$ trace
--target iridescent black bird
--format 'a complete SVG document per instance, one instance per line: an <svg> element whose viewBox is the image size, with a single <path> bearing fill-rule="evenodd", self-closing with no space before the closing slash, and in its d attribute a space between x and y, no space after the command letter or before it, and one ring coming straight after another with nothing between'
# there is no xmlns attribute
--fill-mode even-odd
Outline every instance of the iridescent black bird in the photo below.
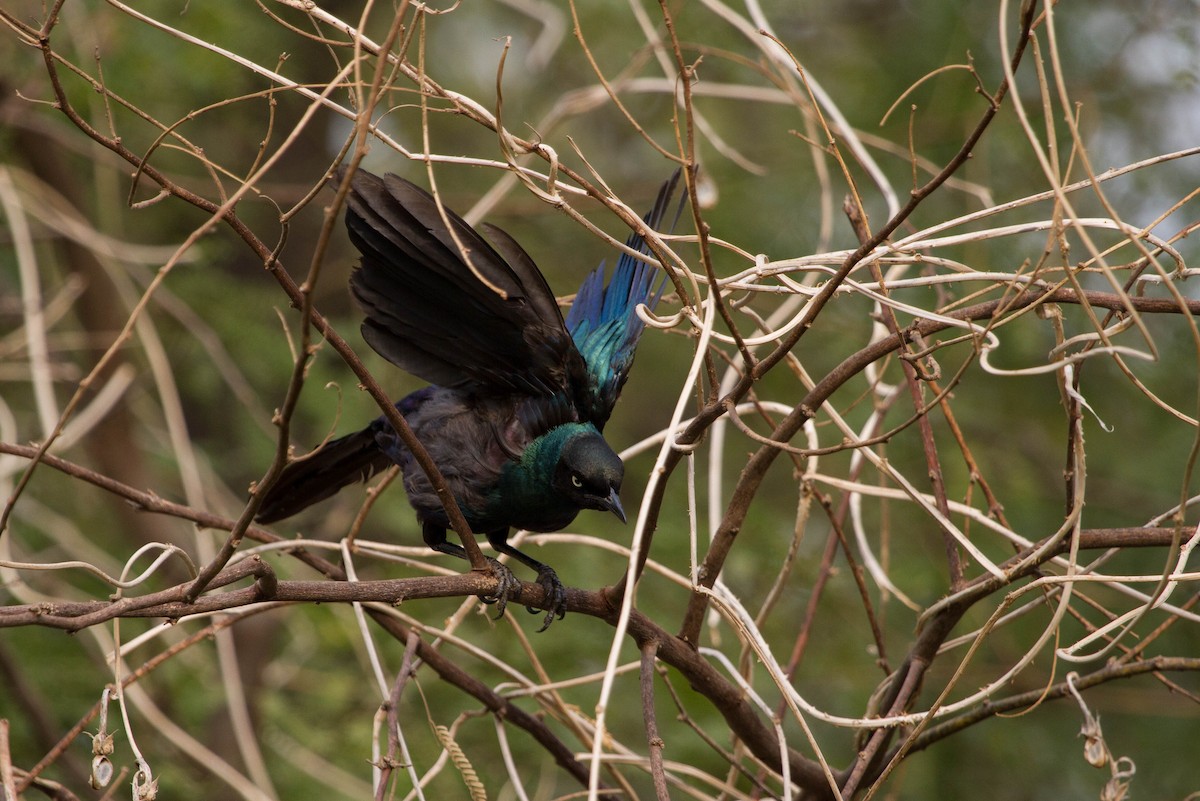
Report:
<svg viewBox="0 0 1200 801"><path fill-rule="evenodd" d="M549 609L542 629L565 613L565 591L553 569L506 543L511 527L545 533L565 528L582 508L609 511L626 521L619 495L624 466L601 433L625 382L644 326L635 309L641 303L653 308L664 290L650 266L623 253L607 286L602 264L584 279L565 321L545 279L526 252L500 228L483 226L491 244L449 208L440 209L428 192L395 175L379 177L361 170L354 174L345 218L351 241L362 255L361 267L353 272L349 288L366 316L361 329L367 343L388 361L432 383L395 403L443 474L472 531L484 534L497 552L511 555L537 572ZM257 517L264 524L283 519L394 463L400 466L408 496L422 526L424 542L436 551L466 558L464 547L447 541L448 517L424 472L382 416L361 431L330 442L309 458L291 463L265 497ZM645 221L653 228L661 223L678 181L678 172L663 187ZM633 234L626 242L631 249L648 254L643 238Z"/></svg>

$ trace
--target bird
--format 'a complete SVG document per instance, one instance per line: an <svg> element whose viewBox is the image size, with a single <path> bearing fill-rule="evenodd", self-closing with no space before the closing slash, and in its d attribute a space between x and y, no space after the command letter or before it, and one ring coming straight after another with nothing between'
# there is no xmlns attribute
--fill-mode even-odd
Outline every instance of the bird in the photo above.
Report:
<svg viewBox="0 0 1200 801"><path fill-rule="evenodd" d="M439 469L473 533L484 535L497 553L506 554L532 569L545 593L543 631L566 614L566 592L554 569L507 543L511 529L553 533L568 526L582 509L606 511L627 522L619 495L625 466L602 433L629 373L644 325L637 306L655 309L668 282L649 264L623 252L606 284L604 262L584 277L565 320L544 276L524 249L502 229L483 223L480 232L417 185L395 174L376 175L358 168L352 176L344 214L347 233L362 259L349 280L351 294L364 315L360 330L366 343L388 362L430 383L394 403ZM434 551L466 559L465 548L446 539L451 522L428 477L384 416L358 431L330 441L304 458L289 462L265 493L255 518L264 525L282 520L396 464L426 543ZM661 187L654 206L642 219L653 229L661 225L679 182L678 170ZM500 583L495 597L483 598L503 615L509 589L519 585L509 569L487 556ZM649 254L645 240L635 232L625 242L632 251Z"/></svg>

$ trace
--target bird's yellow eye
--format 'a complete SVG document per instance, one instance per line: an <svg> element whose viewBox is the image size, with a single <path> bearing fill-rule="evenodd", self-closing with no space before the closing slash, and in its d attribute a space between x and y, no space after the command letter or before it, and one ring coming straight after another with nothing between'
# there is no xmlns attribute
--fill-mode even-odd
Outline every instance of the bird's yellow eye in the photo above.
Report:
<svg viewBox="0 0 1200 801"><path fill-rule="evenodd" d="M576 488L580 488L583 486L583 482L581 478L578 474L572 474L571 479L572 483Z"/></svg>

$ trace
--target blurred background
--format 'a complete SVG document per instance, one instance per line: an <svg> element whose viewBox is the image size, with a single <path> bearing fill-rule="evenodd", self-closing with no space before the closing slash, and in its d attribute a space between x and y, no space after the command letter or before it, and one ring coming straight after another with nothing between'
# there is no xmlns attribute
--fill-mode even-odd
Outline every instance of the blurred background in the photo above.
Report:
<svg viewBox="0 0 1200 801"><path fill-rule="evenodd" d="M730 278L770 262L793 283L760 274L757 284L785 290L729 290L745 333L823 280L858 243L841 205L855 191L874 230L956 153L983 115L1019 33L1014 4L933 2L666 3L684 62L694 69L692 128L683 127L676 64L660 7L635 3L472 2L415 17L411 6L283 3L4 3L0 60L0 442L43 442L78 391L79 406L52 452L133 488L234 519L271 462L300 319L256 253L223 223L197 234L211 216L160 188L79 128L82 123L125 147L180 186L218 205L270 160L234 211L298 282L308 276L332 192L317 187L353 132L352 111L376 72L373 58L327 94L342 111L312 103L351 59L337 17L382 42L399 10L406 24L395 47L440 86L497 113L512 135L551 146L565 166L602 182L638 214L647 208L690 132L716 276ZM1114 271L1098 270L1079 235L1032 224L1064 216L1052 197L997 209L1086 177L1200 146L1200 19L1195 1L1121 2L1059 3L1020 68L1015 88L1027 128L1010 97L963 167L891 236L931 239L934 225L993 208L986 221L946 229L964 240L929 249L906 277L967 271L1008 275L1078 266L1078 286L1111 292L1135 272L1140 254L1119 230L1092 231ZM369 639L392 677L405 645L360 628L349 605L297 605L247 616L216 639L185 647L138 685L130 726L166 797L358 798L372 794L372 742L380 742ZM869 497L857 520L896 587L865 580L888 654L880 655L849 564L822 559L833 528L817 500L836 508L857 496L830 478L894 487L847 450L778 460L758 491L722 577L784 664L795 653L795 690L827 714L855 718L912 642L920 611L948 593L943 538L925 511L903 500ZM1031 542L1048 537L1064 522L1068 427L1060 376L1044 367L1056 342L1052 321L1030 314L1007 326L986 370L969 340L936 353L960 433L931 413L949 498L994 514ZM1082 366L1087 462L1085 529L1147 526L1194 493L1199 336L1185 315L1145 315L1142 339L1120 341L1154 359L1090 359ZM395 72L372 119L408 155L376 138L363 166L428 185L427 151L442 200L472 221L497 224L523 245L562 297L615 248L510 178L497 134ZM1085 760L1081 705L1071 698L1024 706L911 752L876 792L885 798L1116 799L1113 769ZM521 609L493 623L471 598L413 602L398 610L429 639L448 621L458 642L446 648L489 687L580 680L519 702L546 718L577 753L592 745L562 710L593 714L613 635L607 623L576 613L536 638ZM1165 624L1145 654L1183 658L1182 671L1103 683L1085 696L1136 798L1183 799L1200 788L1188 755L1199 717L1194 583L1170 596L1184 612L1149 612L1122 642L1130 648ZM201 563L225 535L170 516L145 514L117 496L42 465L13 504L0 545L5 563L87 562L112 575L141 573L154 557L133 555L146 543L173 542ZM95 704L114 677L111 652L156 624L130 619L70 635L37 626L0 628L0 717L8 720L12 764L28 770ZM431 775L426 797L471 798L435 727L448 725L491 798L561 798L582 788L521 732L501 743L478 701L420 671L401 706L414 773ZM916 709L972 695L1032 652L1031 662L992 697L1029 693L1102 665L1059 662L1054 651L1141 604L1115 584L1090 587L1063 621L1023 594L1024 614L986 637L969 659L962 643L933 664ZM730 425L698 451L695 506L681 465L669 483L637 607L673 634L687 602L692 509L703 549L756 442ZM670 674L657 699L668 759L728 784L724 789L679 771L678 797L763 797L780 792L775 777L746 755L712 705ZM1154 162L1071 196L1077 217L1113 219L1171 241L1195 224L1200 171L1194 155ZM698 341L694 325L648 331L606 437L621 450L661 433L683 395L686 419L697 411L697 391L683 391ZM785 363L754 386L753 397L786 410L805 397L803 374L819 380L877 335L878 306L850 290L835 297ZM379 411L328 347L317 351L290 429L300 452L362 425ZM345 284L357 257L337 223L312 298L395 398L419 385L367 349ZM402 490L393 487L376 503L359 537L412 547L399 562L368 550L354 563L360 578L390 578L461 566L426 554ZM846 384L830 402L855 430L896 427L915 413L906 389L884 404L879 386L905 382L894 359ZM114 588L88 571L7 567L0 588L5 604L108 598ZM570 585L596 590L623 575L627 554L552 534L530 546ZM634 646L626 644L607 723L620 749L645 752ZM359 487L273 530L334 543L349 529L366 496ZM724 652L775 710L782 697L728 618L713 614L701 644ZM928 468L917 425L876 446L878 454L928 492ZM948 309L1003 282L898 289L914 307ZM1170 569L1166 547L1112 552L1103 572L1152 577ZM81 737L44 774L86 798L90 740ZM808 720L824 757L838 769L856 754L854 728ZM659 447L653 442L627 455L626 510L637 509ZM571 531L626 548L634 526L585 512ZM133 670L205 624L191 621L121 654ZM596 200L571 194L570 206L618 241L629 229ZM964 514L953 519L998 563L1014 553L1010 546ZM33 31L49 19L53 70L80 121L54 106L54 85ZM1190 239L1159 262L1189 299ZM134 595L185 581L185 562L169 558ZM1094 331L1103 312L1063 307L1066 336ZM11 498L28 460L0 454L0 488ZM977 630L1000 606L1004 590L969 613L955 635ZM782 714L789 743L810 758L814 750L790 712ZM694 239L671 245L698 278L705 275ZM736 347L715 343L715 376L738 364ZM270 557L283 578L317 577L282 554ZM636 795L654 797L643 767L622 772ZM758 28L768 29L804 69L806 85ZM817 416L820 446L841 442L830 418ZM120 733L112 762L132 766L129 736ZM1135 294L1172 298L1162 281L1139 284ZM772 429L749 412L746 420L763 437ZM519 163L544 173L545 161L522 155ZM821 119L835 132L840 167ZM696 234L686 212L677 234ZM414 792L399 776L395 798Z"/></svg>

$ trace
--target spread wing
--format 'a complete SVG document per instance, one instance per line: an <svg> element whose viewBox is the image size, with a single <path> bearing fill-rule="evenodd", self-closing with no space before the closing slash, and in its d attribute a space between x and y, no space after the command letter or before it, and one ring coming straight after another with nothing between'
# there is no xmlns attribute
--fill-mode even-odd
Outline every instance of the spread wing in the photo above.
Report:
<svg viewBox="0 0 1200 801"><path fill-rule="evenodd" d="M653 266L622 253L607 287L604 282L604 263L589 274L582 283L566 319L566 326L586 364L586 384L583 393L585 407L582 416L602 429L609 417L632 366L636 347L645 325L635 312L638 304L645 304L652 309L660 299L666 284L666 276L656 282ZM643 218L649 226L656 229L662 221L676 189L680 175L678 170L660 189L654 207ZM643 238L635 233L627 239L626 246L639 252L650 254Z"/></svg>
<svg viewBox="0 0 1200 801"><path fill-rule="evenodd" d="M554 296L533 261L511 238L494 228L495 248L452 210L442 207L424 190L396 175L377 176L361 170L355 173L347 202L346 225L352 242L362 255L362 263L350 278L351 291L366 315L361 332L370 346L391 363L434 384L463 390L562 397L584 381L587 369L563 321Z"/></svg>

